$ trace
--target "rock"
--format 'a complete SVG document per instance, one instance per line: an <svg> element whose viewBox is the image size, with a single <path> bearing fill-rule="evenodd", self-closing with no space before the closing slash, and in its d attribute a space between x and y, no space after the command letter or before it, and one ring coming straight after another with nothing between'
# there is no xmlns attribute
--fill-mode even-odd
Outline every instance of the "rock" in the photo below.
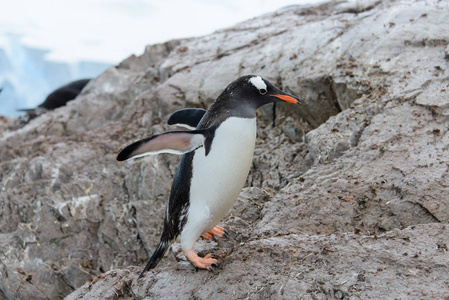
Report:
<svg viewBox="0 0 449 300"><path fill-rule="evenodd" d="M91 81L78 100L35 119L21 128L12 119L0 118L0 259L0 296L9 299L67 299L234 298L429 298L443 298L448 294L446 257L449 214L448 149L449 145L447 91L449 87L447 56L449 21L445 17L449 8L446 2L426 0L396 0L392 1L331 2L308 6L291 6L203 37L175 41L149 46L141 56L132 56ZM268 106L259 111L258 136L253 167L247 185L229 214L220 224L230 232L230 240L200 241L197 246L200 254L215 252L223 266L214 273L195 270L179 252L178 246L140 281L136 279L159 240L168 194L179 157L164 154L121 163L114 160L120 149L135 140L171 129L166 123L169 113L184 107L207 107L231 81L243 74L261 74L284 90L301 97L303 106Z"/></svg>
<svg viewBox="0 0 449 300"><path fill-rule="evenodd" d="M392 295L403 299L418 298L432 299L444 297L444 288L447 292L447 267L441 263L447 259L447 241L446 237L449 233L449 226L440 224L428 224L415 226L402 230L395 230L379 236L367 236L350 233L338 233L330 235L318 235L296 234L257 240L235 247L233 254L225 260L224 270L213 273L195 271L189 264L178 263L175 270L173 266L151 271L141 280L137 280L140 270L135 267L110 271L96 278L68 296L65 300L86 299L156 299L165 298L188 299L204 299L212 297L223 299L242 299L256 297L273 299L353 299L360 299L384 298ZM192 285L192 280L198 281Z"/></svg>

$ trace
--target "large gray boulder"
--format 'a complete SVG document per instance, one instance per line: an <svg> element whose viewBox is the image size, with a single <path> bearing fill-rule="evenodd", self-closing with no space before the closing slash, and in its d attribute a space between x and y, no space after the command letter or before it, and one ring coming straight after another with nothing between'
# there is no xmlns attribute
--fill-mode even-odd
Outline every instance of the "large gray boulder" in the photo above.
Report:
<svg viewBox="0 0 449 300"><path fill-rule="evenodd" d="M436 299L449 295L448 237L449 209L449 99L449 17L449 3L442 1L397 1L332 2L311 6L291 6L200 38L180 40L149 46L141 56L132 56L92 81L78 98L66 106L40 116L18 130L9 119L0 119L0 299L91 299L212 298L347 299L371 298ZM185 107L207 107L231 81L245 74L259 74L304 101L301 107L277 105L275 127L272 123L273 107L264 107L260 112L254 163L245 188L230 213L221 223L232 234L229 240L199 241L196 246L200 254L215 252L223 265L214 273L194 269L179 252L178 246L140 281L136 279L158 242L168 194L179 157L172 155L158 155L124 163L115 160L118 151L132 141L170 129L166 122L170 112Z"/></svg>

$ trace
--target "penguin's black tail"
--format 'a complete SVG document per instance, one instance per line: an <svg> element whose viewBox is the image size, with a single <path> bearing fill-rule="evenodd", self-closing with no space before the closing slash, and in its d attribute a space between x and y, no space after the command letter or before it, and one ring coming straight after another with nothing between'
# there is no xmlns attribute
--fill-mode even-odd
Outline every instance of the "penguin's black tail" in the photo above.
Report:
<svg viewBox="0 0 449 300"><path fill-rule="evenodd" d="M155 268L159 262L165 255L167 251L168 251L171 243L168 241L161 239L161 240L158 246L154 252L152 256L142 272L138 278L139 280L142 276L143 278L144 273L151 269Z"/></svg>

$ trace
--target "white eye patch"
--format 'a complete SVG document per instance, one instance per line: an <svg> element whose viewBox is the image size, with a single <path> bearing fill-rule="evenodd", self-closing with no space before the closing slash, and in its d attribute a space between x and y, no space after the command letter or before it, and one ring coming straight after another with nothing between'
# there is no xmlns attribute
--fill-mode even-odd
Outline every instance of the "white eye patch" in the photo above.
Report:
<svg viewBox="0 0 449 300"><path fill-rule="evenodd" d="M254 76L249 79L249 82L253 85L259 90L267 90L267 86L263 80L260 76Z"/></svg>

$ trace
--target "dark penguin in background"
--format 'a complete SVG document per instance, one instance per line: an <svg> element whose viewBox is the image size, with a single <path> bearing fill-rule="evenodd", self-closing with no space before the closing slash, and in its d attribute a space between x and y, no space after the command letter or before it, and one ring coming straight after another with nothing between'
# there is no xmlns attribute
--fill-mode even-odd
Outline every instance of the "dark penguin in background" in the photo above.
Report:
<svg viewBox="0 0 449 300"><path fill-rule="evenodd" d="M81 79L69 83L56 89L47 96L44 102L39 105L36 109L22 109L19 111L33 112L37 109L41 108L48 110L53 110L59 107L66 105L67 102L75 99L91 79Z"/></svg>
<svg viewBox="0 0 449 300"><path fill-rule="evenodd" d="M200 236L207 238L227 236L222 227L216 226L233 205L245 183L252 162L256 138L256 110L261 106L269 103L285 101L291 103L300 103L299 99L283 92L259 76L250 75L242 77L231 83L212 104L207 111L200 109L186 109L175 112L169 119L169 123L197 128L191 131L172 131L145 138L126 147L118 155L117 160L121 161L150 154L165 153L183 154L174 178L167 207L161 239L159 244L139 278L148 270L154 268L168 250L172 242L179 238L182 250L188 260L196 267L212 270L212 265L218 265L218 261L209 254L202 259L192 250L195 243Z"/></svg>
<svg viewBox="0 0 449 300"><path fill-rule="evenodd" d="M46 110L52 110L59 107L66 105L67 102L75 99L91 79L80 79L82 80L77 80L69 83L55 90L47 96L46 100L41 104L37 107L48 109Z"/></svg>

